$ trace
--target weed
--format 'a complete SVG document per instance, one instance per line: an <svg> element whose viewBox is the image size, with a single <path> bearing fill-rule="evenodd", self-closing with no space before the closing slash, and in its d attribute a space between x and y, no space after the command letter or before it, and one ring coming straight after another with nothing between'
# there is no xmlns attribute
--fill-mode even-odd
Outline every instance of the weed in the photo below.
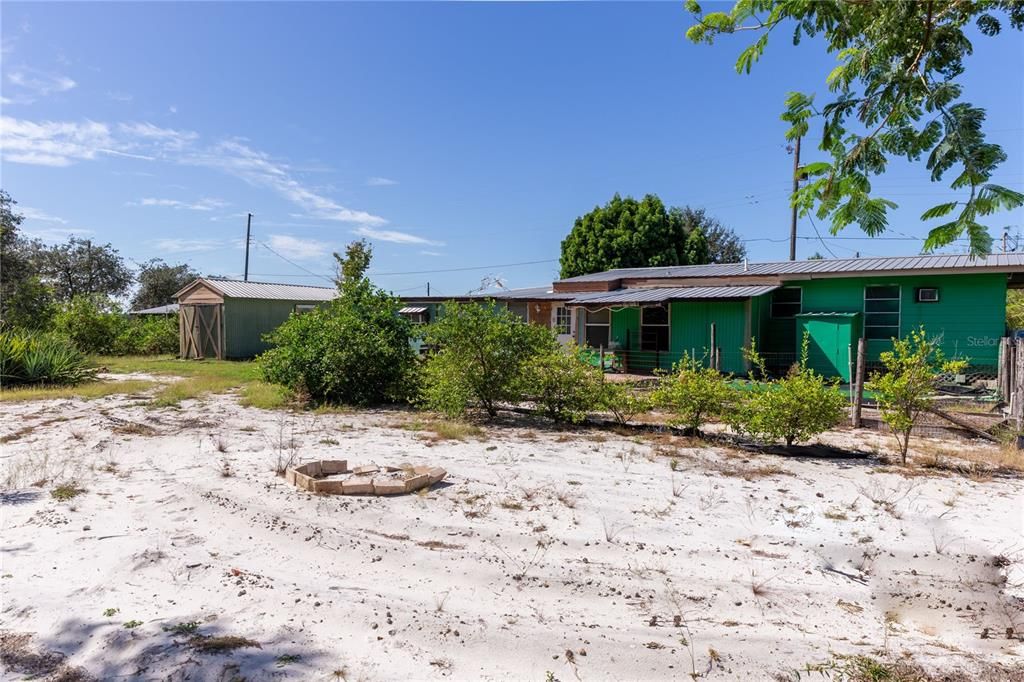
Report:
<svg viewBox="0 0 1024 682"><path fill-rule="evenodd" d="M291 663L297 662L301 660L301 656L297 654L283 654L276 657L276 663L277 667L283 667Z"/></svg>
<svg viewBox="0 0 1024 682"><path fill-rule="evenodd" d="M126 629L132 630L144 624L142 621L132 619L123 623L123 627Z"/></svg>
<svg viewBox="0 0 1024 682"><path fill-rule="evenodd" d="M341 442L336 439L331 437L322 438L319 442L319 444L332 446L333 445L339 445Z"/></svg>
<svg viewBox="0 0 1024 682"><path fill-rule="evenodd" d="M191 635L195 635L198 631L200 624L198 621L180 622L170 626L163 626L163 631L178 636Z"/></svg>
<svg viewBox="0 0 1024 682"><path fill-rule="evenodd" d="M518 511L523 510L524 506L521 502L513 498L506 498L499 502L499 506L505 509Z"/></svg>
<svg viewBox="0 0 1024 682"><path fill-rule="evenodd" d="M73 482L58 486L51 491L51 497L59 501L68 501L86 492L86 490Z"/></svg>
<svg viewBox="0 0 1024 682"><path fill-rule="evenodd" d="M849 518L845 511L841 509L829 508L824 513L825 518L833 520L841 520L845 521Z"/></svg>
<svg viewBox="0 0 1024 682"><path fill-rule="evenodd" d="M227 635L221 636L207 636L195 635L188 643L193 650L199 653L216 654L227 653L240 648L262 648L258 642L244 637Z"/></svg>
<svg viewBox="0 0 1024 682"><path fill-rule="evenodd" d="M444 591L446 592L438 593L434 593L435 612L439 613L444 611L446 603L450 595L450 591Z"/></svg>
<svg viewBox="0 0 1024 682"><path fill-rule="evenodd" d="M229 478L234 477L235 473L231 460L226 457L223 457L220 462L219 471L221 478Z"/></svg>
<svg viewBox="0 0 1024 682"><path fill-rule="evenodd" d="M673 477L671 481L671 490L673 497L677 498L681 497L686 489L687 489L689 484L685 484L678 480Z"/></svg>
<svg viewBox="0 0 1024 682"><path fill-rule="evenodd" d="M108 608L103 611L104 617L111 618L119 612L119 608Z"/></svg>
<svg viewBox="0 0 1024 682"><path fill-rule="evenodd" d="M566 507L573 510L577 504L577 497L565 491L559 491L555 493L555 498Z"/></svg>
<svg viewBox="0 0 1024 682"><path fill-rule="evenodd" d="M609 522L607 518L602 517L602 522L605 539L610 543L614 543L617 537L624 531L630 527L628 525L616 522Z"/></svg>

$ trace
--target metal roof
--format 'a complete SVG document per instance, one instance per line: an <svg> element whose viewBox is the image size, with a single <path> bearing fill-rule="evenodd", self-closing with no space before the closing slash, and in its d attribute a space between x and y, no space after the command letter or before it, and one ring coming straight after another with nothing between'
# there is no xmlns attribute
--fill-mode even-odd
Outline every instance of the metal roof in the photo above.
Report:
<svg viewBox="0 0 1024 682"><path fill-rule="evenodd" d="M129 315L156 315L177 313L179 310L179 303L170 304L144 309L129 311Z"/></svg>
<svg viewBox="0 0 1024 682"><path fill-rule="evenodd" d="M778 285L760 285L756 286L712 286L690 287L661 287L622 289L616 291L579 294L568 303L571 305L614 304L628 304L658 303L667 301L693 299L730 299L756 297L778 289Z"/></svg>
<svg viewBox="0 0 1024 682"><path fill-rule="evenodd" d="M328 301L334 299L338 294L337 288L302 285L256 282L222 279L200 278L175 294L176 298L197 283L202 283L226 297L235 298L298 301Z"/></svg>
<svg viewBox="0 0 1024 682"><path fill-rule="evenodd" d="M427 311L427 307L421 306L406 306L398 310L399 314L419 314L423 313Z"/></svg>
<svg viewBox="0 0 1024 682"><path fill-rule="evenodd" d="M561 282L592 282L637 278L733 277L737 276L839 274L852 273L961 269L968 270L985 268L1010 272L1024 270L1024 253L1008 253L974 258L966 254L952 255L931 255L808 260L802 261L783 261L759 263L739 263L616 269L566 279Z"/></svg>
<svg viewBox="0 0 1024 682"><path fill-rule="evenodd" d="M468 298L492 298L496 300L504 300L508 299L519 300L570 300L577 295L573 293L563 293L553 292L551 286L546 286L522 288L470 294Z"/></svg>

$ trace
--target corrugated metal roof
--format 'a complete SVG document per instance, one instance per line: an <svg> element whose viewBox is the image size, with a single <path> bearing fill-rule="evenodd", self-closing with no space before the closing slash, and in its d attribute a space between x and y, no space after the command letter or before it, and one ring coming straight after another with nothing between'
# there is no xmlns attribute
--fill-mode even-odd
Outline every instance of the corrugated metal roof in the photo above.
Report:
<svg viewBox="0 0 1024 682"><path fill-rule="evenodd" d="M775 285L760 285L756 286L713 286L691 287L661 287L622 289L611 292L600 292L580 294L570 301L570 305L613 304L637 304L692 299L724 299L747 298L763 295L779 288Z"/></svg>
<svg viewBox="0 0 1024 682"><path fill-rule="evenodd" d="M299 301L329 301L336 297L338 293L336 288L301 285L272 283L219 279L202 278L200 281L214 289L225 297L234 298Z"/></svg>
<svg viewBox="0 0 1024 682"><path fill-rule="evenodd" d="M636 278L726 277L768 275L837 274L850 273L911 271L949 269L972 269L985 268L998 270L1003 269L1008 272L1024 270L1024 253L1010 253L974 258L966 254L950 255L931 255L790 261L755 263L740 263L617 269L560 280L566 282L589 282Z"/></svg>
<svg viewBox="0 0 1024 682"><path fill-rule="evenodd" d="M570 300L577 294L569 293L559 293L553 292L550 285L548 286L521 288L471 294L468 298L492 298L496 300L516 299L519 300Z"/></svg>
<svg viewBox="0 0 1024 682"><path fill-rule="evenodd" d="M171 304L159 306L150 308L130 311L128 314L133 315L156 315L177 313L179 310L179 304L175 303Z"/></svg>

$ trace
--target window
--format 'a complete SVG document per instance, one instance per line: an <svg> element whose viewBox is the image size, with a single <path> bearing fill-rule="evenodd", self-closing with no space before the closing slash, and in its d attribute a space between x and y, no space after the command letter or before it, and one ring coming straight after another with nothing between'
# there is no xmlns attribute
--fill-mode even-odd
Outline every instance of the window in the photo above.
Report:
<svg viewBox="0 0 1024 682"><path fill-rule="evenodd" d="M528 319L528 304L524 302L509 302L507 305L509 311L510 311L517 316L525 323Z"/></svg>
<svg viewBox="0 0 1024 682"><path fill-rule="evenodd" d="M307 304L296 304L293 311L297 314L303 314L311 312L317 308L317 305Z"/></svg>
<svg viewBox="0 0 1024 682"><path fill-rule="evenodd" d="M771 317L778 319L786 319L793 318L802 311L802 289L799 287L783 287L773 292L771 308Z"/></svg>
<svg viewBox="0 0 1024 682"><path fill-rule="evenodd" d="M641 325L640 330L641 350L650 351L667 351L669 347L669 316L668 309L662 306L641 308Z"/></svg>
<svg viewBox="0 0 1024 682"><path fill-rule="evenodd" d="M407 319L414 324L426 324L429 320L428 308L424 306L405 306L399 310L399 315Z"/></svg>
<svg viewBox="0 0 1024 682"><path fill-rule="evenodd" d="M567 335L571 334L571 311L566 306L556 306L554 314L554 326L556 334L561 335Z"/></svg>
<svg viewBox="0 0 1024 682"><path fill-rule="evenodd" d="M883 339L887 340L899 336L900 316L900 287L896 285L886 285L882 286L871 286L865 287L864 302L864 331L866 339Z"/></svg>
<svg viewBox="0 0 1024 682"><path fill-rule="evenodd" d="M595 348L606 348L609 346L610 332L610 310L604 308L603 310L593 311L588 310L585 314L585 341L588 346Z"/></svg>
<svg viewBox="0 0 1024 682"><path fill-rule="evenodd" d="M939 302L939 290L936 288L918 288L917 293L916 300L921 303L932 303Z"/></svg>

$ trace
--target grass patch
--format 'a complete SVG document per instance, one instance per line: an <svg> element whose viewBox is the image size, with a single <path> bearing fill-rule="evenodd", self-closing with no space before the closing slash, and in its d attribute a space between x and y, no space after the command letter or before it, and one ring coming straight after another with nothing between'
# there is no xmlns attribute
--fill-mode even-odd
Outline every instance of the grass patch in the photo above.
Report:
<svg viewBox="0 0 1024 682"><path fill-rule="evenodd" d="M242 389L239 403L244 407L251 407L270 410L284 408L292 402L292 396L289 390L282 386L261 381L257 381L246 384Z"/></svg>
<svg viewBox="0 0 1024 682"><path fill-rule="evenodd" d="M38 386L0 390L0 402L13 402L39 400L66 399L78 398L88 400L100 398L112 395L139 393L150 389L158 384L151 381L139 380L128 380L124 381L93 381L74 386Z"/></svg>
<svg viewBox="0 0 1024 682"><path fill-rule="evenodd" d="M409 421L392 424L393 428L422 432L419 437L430 442L439 442L449 440L463 441L472 438L481 439L485 437L485 431L479 426L465 422L439 419L433 419L427 420L416 419Z"/></svg>
<svg viewBox="0 0 1024 682"><path fill-rule="evenodd" d="M54 488L51 492L51 496L58 501L68 501L86 492L86 490L75 483L67 483Z"/></svg>

